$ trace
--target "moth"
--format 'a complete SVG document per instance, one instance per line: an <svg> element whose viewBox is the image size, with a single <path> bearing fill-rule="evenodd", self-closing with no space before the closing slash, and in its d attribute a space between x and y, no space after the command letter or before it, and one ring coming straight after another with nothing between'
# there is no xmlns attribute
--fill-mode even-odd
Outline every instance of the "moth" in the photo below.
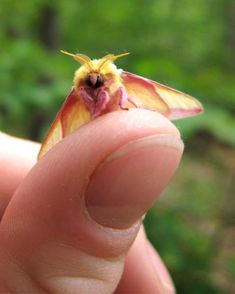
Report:
<svg viewBox="0 0 235 294"><path fill-rule="evenodd" d="M72 54L62 50L61 52L72 57L82 66L75 72L72 89L57 115L48 132L43 142L37 158L39 159L59 141L83 125L103 114L120 109L127 110L133 108L142 108L159 112L170 119L177 119L198 114L203 111L203 107L199 101L188 95L151 80L117 68L113 61L130 53L125 53L118 55L109 54L100 59L95 59L91 60L88 56L81 54Z"/></svg>

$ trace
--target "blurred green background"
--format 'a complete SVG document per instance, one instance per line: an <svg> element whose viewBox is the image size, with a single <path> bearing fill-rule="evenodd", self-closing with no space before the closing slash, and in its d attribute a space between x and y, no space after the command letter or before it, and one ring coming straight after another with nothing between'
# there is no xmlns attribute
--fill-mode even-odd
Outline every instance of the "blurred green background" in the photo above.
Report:
<svg viewBox="0 0 235 294"><path fill-rule="evenodd" d="M0 9L0 42L1 46L0 63L0 129L11 134L34 140L41 140L54 116L71 88L72 78L78 64L60 53L59 49L86 54L91 57L101 57L108 53L120 53L128 51L131 55L117 61L118 66L134 73L147 77L198 97L205 107L205 113L197 117L175 122L181 131L186 145L185 153L180 167L170 186L145 219L147 234L164 259L173 277L178 293L235 293L235 229L235 188L234 184L235 174L235 53L235 0L168 0L94 1L89 1L1 0Z"/></svg>

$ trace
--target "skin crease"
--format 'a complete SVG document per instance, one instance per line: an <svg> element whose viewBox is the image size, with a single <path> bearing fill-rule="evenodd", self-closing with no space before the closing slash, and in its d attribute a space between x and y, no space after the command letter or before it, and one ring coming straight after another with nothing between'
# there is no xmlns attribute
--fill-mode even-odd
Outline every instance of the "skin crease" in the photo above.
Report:
<svg viewBox="0 0 235 294"><path fill-rule="evenodd" d="M34 166L39 145L0 134L0 170L1 174L0 187L2 221L0 225L0 293L99 293L160 293L174 293L174 287L164 265L147 240L141 225L141 219L168 183L179 163L183 148L178 130L164 117L156 113L140 109L131 111L116 111L100 117L71 134L53 148ZM125 162L134 167L128 181L129 174L125 174ZM123 193L127 196L116 198L112 187L120 188L120 197ZM107 204L114 217L111 221L107 209ZM141 170L150 175L142 180ZM114 180L111 173L117 176ZM155 190L157 195L152 195Z"/></svg>

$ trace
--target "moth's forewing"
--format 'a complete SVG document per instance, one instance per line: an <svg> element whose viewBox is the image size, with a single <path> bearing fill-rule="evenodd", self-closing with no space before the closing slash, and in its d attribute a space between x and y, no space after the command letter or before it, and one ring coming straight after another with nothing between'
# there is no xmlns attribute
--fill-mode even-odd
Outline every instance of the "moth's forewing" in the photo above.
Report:
<svg viewBox="0 0 235 294"><path fill-rule="evenodd" d="M57 143L66 136L84 124L91 120L91 116L89 111L83 100L79 98L74 89L70 93L62 106L50 128L45 138L42 143L41 148L38 155L38 160Z"/></svg>
<svg viewBox="0 0 235 294"><path fill-rule="evenodd" d="M161 113L170 119L184 118L185 117L195 115L203 111L203 108L200 102L194 98L188 95L156 82L142 77L128 72L123 71L121 74L122 81L125 88L129 97L137 104L142 108L145 108L157 111Z"/></svg>

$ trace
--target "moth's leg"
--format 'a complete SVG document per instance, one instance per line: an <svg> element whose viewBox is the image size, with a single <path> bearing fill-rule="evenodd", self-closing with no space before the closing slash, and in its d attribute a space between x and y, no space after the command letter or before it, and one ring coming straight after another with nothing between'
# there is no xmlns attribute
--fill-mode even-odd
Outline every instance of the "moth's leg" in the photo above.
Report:
<svg viewBox="0 0 235 294"><path fill-rule="evenodd" d="M96 101L94 109L92 113L92 118L95 118L100 115L103 110L105 110L106 106L110 99L108 92L102 89L97 93L97 101Z"/></svg>
<svg viewBox="0 0 235 294"><path fill-rule="evenodd" d="M91 112L92 114L95 108L95 104L94 100L90 94L85 90L87 89L80 87L82 88L80 88L78 93L80 98L86 103L88 107Z"/></svg>
<svg viewBox="0 0 235 294"><path fill-rule="evenodd" d="M124 110L128 110L127 106L126 108L127 101L128 101L136 107L138 107L138 105L129 97L128 96L125 89L123 87L119 87L121 88L118 88L117 93L119 97L120 101L119 99L119 104L120 108Z"/></svg>
<svg viewBox="0 0 235 294"><path fill-rule="evenodd" d="M123 87L119 87L117 90L117 94L119 98L119 104L120 108L124 110L128 110L128 108L126 106L128 99L127 94L124 88Z"/></svg>
<svg viewBox="0 0 235 294"><path fill-rule="evenodd" d="M127 100L137 108L140 107L131 97L128 97Z"/></svg>

